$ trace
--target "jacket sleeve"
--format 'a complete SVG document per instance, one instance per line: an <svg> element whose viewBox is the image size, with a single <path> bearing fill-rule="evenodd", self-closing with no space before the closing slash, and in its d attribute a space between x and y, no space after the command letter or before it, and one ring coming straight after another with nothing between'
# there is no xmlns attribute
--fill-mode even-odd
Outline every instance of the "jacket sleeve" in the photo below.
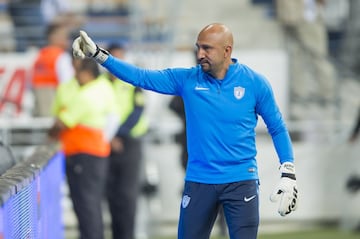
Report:
<svg viewBox="0 0 360 239"><path fill-rule="evenodd" d="M180 82L182 78L181 76L179 77L178 73L175 69L156 70L152 70L140 68L136 66L114 57L111 54L106 61L102 65L109 71L117 77L133 85L144 89L153 91L164 94L178 94L180 87L181 83Z"/></svg>
<svg viewBox="0 0 360 239"><path fill-rule="evenodd" d="M140 94L144 94L140 88L135 88L135 91L133 97L133 102L134 106L133 110L129 115L126 120L122 123L118 130L116 134L116 136L121 137L130 135L130 132L132 129L138 122L143 113L144 109L144 105L142 101L137 100Z"/></svg>
<svg viewBox="0 0 360 239"><path fill-rule="evenodd" d="M289 133L284 120L276 102L272 89L268 81L264 78L260 76L260 80L257 85L259 90L257 96L256 113L260 115L263 119L267 127L268 131L272 138L274 146L276 150L280 163L289 162L294 162L293 149Z"/></svg>

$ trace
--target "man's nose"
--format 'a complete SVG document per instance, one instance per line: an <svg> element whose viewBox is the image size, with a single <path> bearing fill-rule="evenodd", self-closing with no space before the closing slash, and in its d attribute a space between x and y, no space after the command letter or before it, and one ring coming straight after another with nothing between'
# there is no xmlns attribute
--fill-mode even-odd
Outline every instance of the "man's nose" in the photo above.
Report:
<svg viewBox="0 0 360 239"><path fill-rule="evenodd" d="M197 58L198 60L204 58L204 52L201 48L197 50Z"/></svg>

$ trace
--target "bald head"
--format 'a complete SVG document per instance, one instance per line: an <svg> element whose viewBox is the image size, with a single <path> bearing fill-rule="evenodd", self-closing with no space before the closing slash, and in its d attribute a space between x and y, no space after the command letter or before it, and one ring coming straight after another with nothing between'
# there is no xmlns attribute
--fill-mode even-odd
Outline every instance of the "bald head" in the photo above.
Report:
<svg viewBox="0 0 360 239"><path fill-rule="evenodd" d="M233 44L233 35L229 28L223 24L217 23L213 23L203 28L198 35L196 44L197 48L197 58L198 62L201 66L203 71L209 73L214 77L218 79L222 79L226 73L229 66L232 62L231 56L232 52Z"/></svg>
<svg viewBox="0 0 360 239"><path fill-rule="evenodd" d="M224 47L228 46L233 47L233 35L229 28L223 24L218 23L215 23L208 25L201 30L199 34L199 37L203 37L207 38L211 36L215 41L216 39L218 43L222 43L222 44Z"/></svg>

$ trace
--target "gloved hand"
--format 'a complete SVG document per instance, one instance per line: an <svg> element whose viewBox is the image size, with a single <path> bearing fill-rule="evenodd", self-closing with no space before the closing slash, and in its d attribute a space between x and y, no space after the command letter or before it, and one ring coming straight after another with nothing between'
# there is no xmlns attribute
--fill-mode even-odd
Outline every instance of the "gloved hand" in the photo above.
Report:
<svg viewBox="0 0 360 239"><path fill-rule="evenodd" d="M284 162L280 167L281 177L280 182L275 189L270 197L271 202L276 202L280 201L278 211L281 216L284 216L297 209L297 193L298 193L296 184L295 169L293 163L289 162Z"/></svg>
<svg viewBox="0 0 360 239"><path fill-rule="evenodd" d="M87 34L85 31L80 31L80 36L75 39L72 46L73 50L73 54L75 58L79 58L83 59L86 57L90 57L94 58L97 62L101 64L105 62L109 55L109 53L105 50L97 46L93 41Z"/></svg>

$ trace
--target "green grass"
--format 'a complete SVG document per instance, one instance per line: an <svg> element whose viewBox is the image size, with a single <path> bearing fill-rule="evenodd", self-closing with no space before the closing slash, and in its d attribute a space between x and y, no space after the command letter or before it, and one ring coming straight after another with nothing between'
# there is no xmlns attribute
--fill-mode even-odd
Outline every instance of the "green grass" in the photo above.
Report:
<svg viewBox="0 0 360 239"><path fill-rule="evenodd" d="M333 229L328 229L330 230L318 230L301 232L283 233L266 234L262 234L258 236L258 239L359 239L360 237L360 233L358 233L344 232ZM176 239L176 237L160 237L158 238L151 238L154 239ZM211 237L211 239L225 239L227 238L219 237Z"/></svg>
<svg viewBox="0 0 360 239"><path fill-rule="evenodd" d="M261 235L257 238L260 239L355 239L359 239L360 238L360 234L358 232L357 234L348 232L343 232L335 230L320 230L318 231L310 231L293 233L273 234L265 235Z"/></svg>

